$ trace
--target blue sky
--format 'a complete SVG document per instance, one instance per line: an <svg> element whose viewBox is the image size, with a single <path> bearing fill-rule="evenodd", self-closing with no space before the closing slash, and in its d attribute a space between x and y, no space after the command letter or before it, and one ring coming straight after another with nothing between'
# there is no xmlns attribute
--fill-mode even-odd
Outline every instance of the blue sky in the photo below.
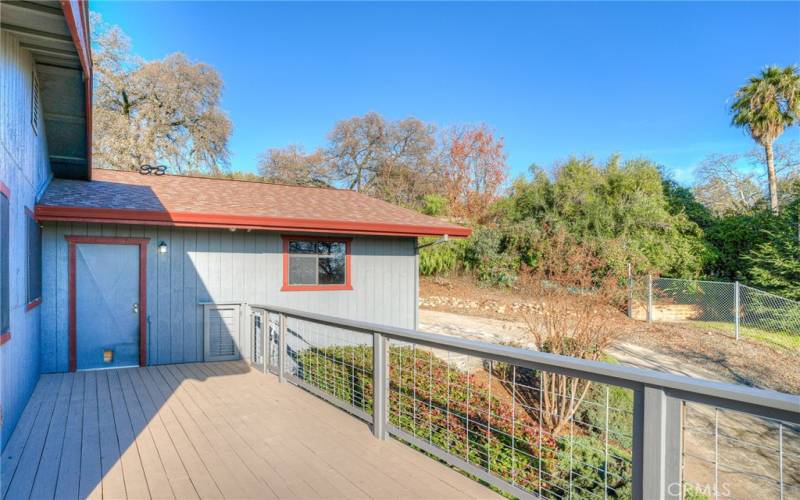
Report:
<svg viewBox="0 0 800 500"><path fill-rule="evenodd" d="M325 137L336 121L374 110L391 119L414 116L441 126L485 122L505 139L512 175L524 173L532 162L545 167L574 153L604 158L616 152L626 157L646 156L667 167L680 182L690 183L695 165L710 153L745 152L754 145L740 129L732 128L726 106L736 88L766 64L800 64L800 3L363 3L109 2L93 1L90 6L110 23L120 25L132 39L134 51L149 60L177 51L214 66L224 78L223 106L235 125L229 145L234 170L254 171L258 152L296 142L310 149L325 143ZM797 126L785 133L782 141L800 138Z"/></svg>

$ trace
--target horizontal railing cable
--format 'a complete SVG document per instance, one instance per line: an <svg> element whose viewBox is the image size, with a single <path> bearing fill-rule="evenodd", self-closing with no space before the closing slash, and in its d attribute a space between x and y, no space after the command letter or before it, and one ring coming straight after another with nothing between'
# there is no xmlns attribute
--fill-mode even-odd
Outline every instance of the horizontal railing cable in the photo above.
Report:
<svg viewBox="0 0 800 500"><path fill-rule="evenodd" d="M518 498L587 498L680 499L691 490L711 491L711 496L742 485L735 481L759 481L775 492L800 493L800 486L790 472L800 451L800 396L637 368L611 364L326 315L279 306L249 304L250 308L268 317L265 369L371 424L376 437L385 439L388 434L456 467L478 479ZM686 462L713 472L687 470ZM769 439L778 430L776 443Z"/></svg>
<svg viewBox="0 0 800 500"><path fill-rule="evenodd" d="M344 327L367 333L379 333L400 341L405 341L468 355L480 355L496 361L520 365L533 369L542 369L565 375L632 389L640 389L646 385L663 388L676 398L743 411L763 417L800 424L800 397L779 392L655 371L588 360L437 334L307 312L279 306L251 305L272 312L281 313L293 318L307 320L335 327Z"/></svg>

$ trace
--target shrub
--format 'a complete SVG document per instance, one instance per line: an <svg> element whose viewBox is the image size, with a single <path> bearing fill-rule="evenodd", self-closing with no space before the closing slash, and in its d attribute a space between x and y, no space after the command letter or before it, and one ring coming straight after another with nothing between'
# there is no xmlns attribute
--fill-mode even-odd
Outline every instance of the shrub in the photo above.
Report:
<svg viewBox="0 0 800 500"><path fill-rule="evenodd" d="M632 473L631 452L609 445L608 460L606 464L604 442L593 436L575 436L571 438L559 438L558 468L561 472L555 485L560 490L555 492L563 497L575 496L579 498L588 497L602 498L605 490L609 498L631 498L631 485L629 479ZM570 484L574 495L570 495Z"/></svg>
<svg viewBox="0 0 800 500"><path fill-rule="evenodd" d="M474 272L478 280L484 283L503 286L512 286L516 281L520 263L519 256L512 251L507 251L504 235L499 229L487 227L477 227L467 242L464 249L464 265L466 269Z"/></svg>
<svg viewBox="0 0 800 500"><path fill-rule="evenodd" d="M423 203L422 212L431 216L445 216L448 212L448 201L445 196L438 194L428 194L423 197Z"/></svg>
<svg viewBox="0 0 800 500"><path fill-rule="evenodd" d="M604 273L605 261L596 255L591 247L575 242L564 232L554 232L546 244L542 246L537 268L530 276L529 285L534 295L540 298L547 306L542 314L524 314L531 340L535 350L583 359L597 360L620 333L612 318L616 316L615 304L624 293L616 277ZM542 407L544 411L542 417L545 427L555 435L563 434L587 395L592 383L588 380L555 373L542 372L540 376L543 389Z"/></svg>
<svg viewBox="0 0 800 500"><path fill-rule="evenodd" d="M633 395L631 390L620 387L608 385L593 384L590 388L585 400L576 417L577 420L601 433L605 431L606 417L608 417L609 440L626 449L630 449L632 445L630 434L632 427L633 403ZM602 360L614 364L618 364L615 359L607 356ZM606 388L608 392L608 414L606 410Z"/></svg>
<svg viewBox="0 0 800 500"><path fill-rule="evenodd" d="M465 243L465 239L458 239L438 244L426 246L419 251L419 268L420 274L426 276L447 274L456 270L463 257ZM438 241L433 238L424 238L420 240L420 246Z"/></svg>
<svg viewBox="0 0 800 500"><path fill-rule="evenodd" d="M684 500L708 500L708 496L694 486L688 483L684 483Z"/></svg>

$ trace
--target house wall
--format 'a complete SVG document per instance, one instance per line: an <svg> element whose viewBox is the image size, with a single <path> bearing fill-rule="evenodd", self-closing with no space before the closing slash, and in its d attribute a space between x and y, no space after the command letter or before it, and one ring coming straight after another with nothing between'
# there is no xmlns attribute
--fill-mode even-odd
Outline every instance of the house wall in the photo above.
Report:
<svg viewBox="0 0 800 500"><path fill-rule="evenodd" d="M148 364L159 364L202 361L203 357L203 311L200 302L242 302L280 305L332 315L410 328L415 327L417 300L415 239L411 238L354 237L351 247L352 291L281 291L283 272L282 242L279 233L176 228L147 226L109 225L58 222L45 224L43 247L43 284L41 365L43 372L59 372L68 370L68 268L66 235L93 235L149 238L147 261L147 312L149 316ZM157 254L157 246L163 240L168 246L167 254ZM245 344L242 355L248 355Z"/></svg>
<svg viewBox="0 0 800 500"><path fill-rule="evenodd" d="M10 188L10 245L9 249L10 293L10 339L0 347L0 401L2 413L2 425L0 432L0 448L5 445L38 379L39 373L39 330L41 307L26 311L27 296L27 265L26 208L33 210L37 196L49 182L50 172L43 118L40 111L38 134L34 133L31 121L33 59L27 50L21 49L15 36L0 31L0 157L0 180Z"/></svg>

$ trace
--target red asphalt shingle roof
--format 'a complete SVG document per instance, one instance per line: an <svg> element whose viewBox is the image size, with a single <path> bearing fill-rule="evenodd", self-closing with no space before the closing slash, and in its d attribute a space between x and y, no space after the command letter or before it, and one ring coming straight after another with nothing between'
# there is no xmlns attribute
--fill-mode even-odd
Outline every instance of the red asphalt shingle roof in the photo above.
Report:
<svg viewBox="0 0 800 500"><path fill-rule="evenodd" d="M68 220L204 227L247 227L278 230L368 234L395 234L409 236L437 235L468 236L470 229L433 218L350 190L293 186L244 181L169 175L144 175L134 172L94 169L92 181L54 179L35 209L39 220Z"/></svg>

